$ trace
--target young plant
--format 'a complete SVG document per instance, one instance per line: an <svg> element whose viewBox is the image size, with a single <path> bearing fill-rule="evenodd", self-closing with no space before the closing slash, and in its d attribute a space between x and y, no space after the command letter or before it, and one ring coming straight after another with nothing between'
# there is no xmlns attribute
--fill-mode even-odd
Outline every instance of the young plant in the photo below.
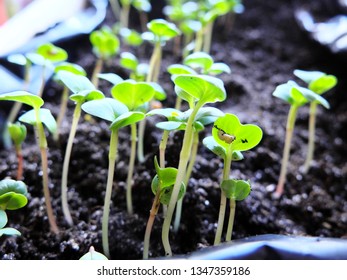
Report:
<svg viewBox="0 0 347 280"><path fill-rule="evenodd" d="M69 89L67 86L63 85L63 89L61 97L61 101L60 110L57 119L57 128L56 132L53 136L56 141L58 142L61 125L66 113L66 110L69 98ZM84 69L80 66L76 64L65 62L66 63L62 63L55 67L55 75L53 78L59 83L61 83L58 77L57 73L60 71L67 71L72 73L78 75L86 76L86 73Z"/></svg>
<svg viewBox="0 0 347 280"><path fill-rule="evenodd" d="M251 124L241 124L237 116L232 114L225 114L224 116L217 119L214 124L212 130L212 136L207 137L203 140L203 144L210 150L223 159L224 163L223 174L221 185L222 190L221 195L219 214L217 228L214 243L216 245L220 243L223 229L224 220L226 209L226 201L227 197L230 198L231 209L229 218L228 235L231 239L231 234L235 210L235 200L240 199L240 196L235 197L229 193L235 186L229 178L232 161L238 160L242 160L243 156L241 152L249 150L258 145L262 138L263 132L258 126Z"/></svg>
<svg viewBox="0 0 347 280"><path fill-rule="evenodd" d="M321 95L334 87L337 83L337 78L332 75L328 75L325 73L318 71L311 71L295 70L293 74L308 84L308 88L317 94ZM303 172L307 173L311 165L314 156L315 138L316 116L317 107L319 103L315 101L310 102L309 125L309 136L308 149L306 158L305 162L303 166Z"/></svg>
<svg viewBox="0 0 347 280"><path fill-rule="evenodd" d="M15 210L19 209L23 207L27 204L27 188L25 184L21 181L17 181L10 179L4 179L0 181L0 237L3 235L22 235L19 231L13 228L5 227L8 221L7 215L5 211L8 210Z"/></svg>
<svg viewBox="0 0 347 280"><path fill-rule="evenodd" d="M88 253L84 254L80 259L81 260L108 260L108 258L104 255L96 251L95 250L93 246L91 246Z"/></svg>
<svg viewBox="0 0 347 280"><path fill-rule="evenodd" d="M173 188L177 174L177 169L171 167L165 168L161 168L158 163L156 156L154 162L156 174L152 181L151 188L154 195L155 195L150 212L150 215L147 223L144 240L143 259L148 259L149 255L149 251L150 237L155 218L158 212L161 202L164 206L169 204ZM179 200L184 195L185 191L185 184L182 182L180 190L178 196Z"/></svg>
<svg viewBox="0 0 347 280"><path fill-rule="evenodd" d="M51 231L57 234L59 230L55 220L55 216L51 204L51 200L49 190L48 162L47 151L48 149L46 137L43 125L44 123L48 129L52 133L54 133L56 129L56 122L50 111L47 109L43 109L41 108L44 103L43 99L38 96L25 91L14 91L16 92L6 93L0 95L0 100L7 101L12 101L21 102L34 108L23 115L18 119L21 121L32 125L35 127L35 131L38 138L38 143L41 155L42 174L43 186L43 190L45 199L46 209Z"/></svg>
<svg viewBox="0 0 347 280"><path fill-rule="evenodd" d="M168 208L163 224L162 235L162 239L166 256L171 256L172 254L169 238L169 231L174 210L176 205L181 184L184 180L186 175L187 165L190 158L190 154L193 142L194 128L193 124L197 115L199 110L206 104L222 101L226 99L226 93L223 82L217 78L204 75L179 75L173 78L176 92L181 98L189 103L192 111L188 119L184 135L183 142L180 154L177 176Z"/></svg>
<svg viewBox="0 0 347 280"><path fill-rule="evenodd" d="M70 226L73 224L70 211L68 206L67 195L67 188L68 180L69 166L73 144L78 125L79 120L81 115L81 107L84 102L96 99L101 99L105 97L102 92L98 91L88 78L81 75L74 74L64 70L60 70L57 74L58 79L63 83L65 87L72 91L73 94L69 97L75 104L71 126L66 148L63 165L62 177L61 182L61 200L63 212L65 219Z"/></svg>
<svg viewBox="0 0 347 280"><path fill-rule="evenodd" d="M22 180L23 174L23 161L22 148L22 144L26 138L27 132L26 126L18 122L14 123L14 124L10 123L8 124L8 128L10 136L14 144L17 157L18 166L17 169L17 177L16 175L17 180Z"/></svg>
<svg viewBox="0 0 347 280"><path fill-rule="evenodd" d="M143 43L143 40L140 33L139 33L135 30L127 28L120 28L118 33L121 37L123 42L129 46L138 47Z"/></svg>
<svg viewBox="0 0 347 280"><path fill-rule="evenodd" d="M281 99L290 104L290 108L287 120L286 129L286 135L284 148L283 153L281 169L279 179L275 193L275 196L279 197L283 194L284 186L286 179L287 169L289 158L292 137L296 119L298 108L310 102L316 102L322 105L326 108L330 107L328 102L324 98L310 90L306 88L300 86L293 81L288 81L287 83L277 86L274 92L273 91L273 96L277 97Z"/></svg>
<svg viewBox="0 0 347 280"><path fill-rule="evenodd" d="M103 250L106 256L110 257L109 243L108 238L108 224L112 191L115 163L117 158L118 142L118 132L120 128L130 125L134 125L146 116L141 112L129 111L128 107L119 101L112 98L105 98L98 100L94 100L87 102L82 105L82 109L87 113L105 120L111 122L110 128L111 132L109 155L108 154L109 161L107 181L102 222L102 238Z"/></svg>
<svg viewBox="0 0 347 280"><path fill-rule="evenodd" d="M116 55L118 53L120 44L119 39L115 36L110 28L106 27L103 27L99 30L93 31L90 35L90 41L93 47L93 51L97 57L97 60L93 71L91 80L95 87L98 88L98 75L102 70L104 62Z"/></svg>
<svg viewBox="0 0 347 280"><path fill-rule="evenodd" d="M112 88L111 91L112 96L117 100L125 104L130 112L141 111L141 107L143 106L153 98L154 94L154 88L150 84L142 82L136 82L132 80L126 80L126 81L119 83ZM132 197L132 180L134 167L135 163L136 151L137 138L138 136L136 123L131 123L131 150L129 163L128 170L127 182L126 187L127 193L126 191L127 210L129 214L133 214Z"/></svg>
<svg viewBox="0 0 347 280"><path fill-rule="evenodd" d="M145 81L146 78L148 74L148 70L149 68L148 64L143 63L139 63L139 62L136 56L129 52L124 52L120 54L120 65L124 68L130 71L130 76L129 74L130 79L132 79L136 81L141 82Z"/></svg>

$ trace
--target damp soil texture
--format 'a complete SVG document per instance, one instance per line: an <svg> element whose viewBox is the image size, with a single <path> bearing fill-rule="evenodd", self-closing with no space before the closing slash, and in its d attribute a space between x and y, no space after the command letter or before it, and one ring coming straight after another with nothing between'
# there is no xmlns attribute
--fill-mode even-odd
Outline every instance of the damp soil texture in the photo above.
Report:
<svg viewBox="0 0 347 280"><path fill-rule="evenodd" d="M300 2L282 0L278 1L244 0L244 13L237 15L232 27L220 21L215 25L211 53L215 61L227 63L231 68L233 73L219 76L224 82L227 93L227 100L214 105L225 112L236 114L243 123L254 123L261 127L264 133L262 141L256 148L244 153L244 160L232 164L231 177L250 180L253 191L247 199L237 203L233 238L237 239L262 234L276 234L341 238L347 238L347 141L346 56L335 55L309 39L308 35L299 28L294 16L295 10L300 6ZM81 118L71 157L68 198L72 214L74 225L70 228L64 220L61 208L60 190L62 166L74 105L70 102L67 115L64 121L59 144L48 135L50 188L52 203L60 230L59 235L50 232L46 215L41 181L40 158L33 131L28 127L28 136L24 144L24 180L28 187L28 204L22 209L8 212L10 226L18 229L23 235L16 237L0 237L0 259L79 259L92 246L102 253L101 234L101 223L108 165L108 148L110 134L108 124L98 119ZM154 173L153 157L157 155L161 132L154 124L161 118L150 117L147 122L145 134L145 149L146 159L144 163L136 162L133 189L134 215L127 215L125 200L125 186L130 150L130 137L127 128L120 131L119 156L116 166L109 225L111 259L141 259L145 228L153 198L150 186ZM169 234L173 252L176 256L187 255L213 245L219 209L220 191L219 184L222 174L223 162L201 144L197 159L184 199L181 226L178 232ZM308 106L300 107L295 128L284 194L280 199L272 198L280 170L289 105L271 95L278 85L294 79L293 69L316 70L335 75L339 81L337 86L324 95L331 105L330 111L319 106L317 114L316 147L313 165L306 175L299 171L306 157L309 111ZM63 45L69 53L71 61L81 65L90 75L95 62L88 38L82 38ZM160 83L169 95L163 107L174 107L174 91L169 75L165 70L168 65L180 62L180 57L172 56L172 45L168 44L164 49ZM161 228L164 212L160 209L152 231L150 250L150 258L163 257L164 251L161 242ZM0 153L0 178L16 177L16 159L14 151L2 149ZM54 115L58 114L61 87L50 81L44 90L45 107L50 109ZM168 141L167 166L177 167L183 133L177 132ZM333 15L334 9L328 10L329 1L312 1L305 1L305 5L326 20ZM109 62L104 71L118 74L126 78L127 72L119 67L119 62L117 58ZM152 48L150 44L137 54L141 60L148 61ZM110 84L101 81L100 87L105 94L109 94ZM199 134L201 139L211 134L211 125ZM110 12L104 24L112 24L113 17ZM1 103L1 110L8 106Z"/></svg>

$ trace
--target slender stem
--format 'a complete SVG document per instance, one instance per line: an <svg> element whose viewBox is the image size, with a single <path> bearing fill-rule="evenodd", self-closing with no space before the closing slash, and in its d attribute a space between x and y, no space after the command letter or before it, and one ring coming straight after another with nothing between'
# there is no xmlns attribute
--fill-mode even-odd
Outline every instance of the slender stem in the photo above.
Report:
<svg viewBox="0 0 347 280"><path fill-rule="evenodd" d="M212 21L207 24L204 38L203 47L203 51L207 53L209 53L210 52L212 37L214 21Z"/></svg>
<svg viewBox="0 0 347 280"><path fill-rule="evenodd" d="M230 209L228 226L227 231L226 237L226 241L231 241L232 237L233 226L234 222L236 206L236 202L235 199L230 199Z"/></svg>
<svg viewBox="0 0 347 280"><path fill-rule="evenodd" d="M69 90L65 85L62 93L60 110L59 114L57 118L57 129L55 135L54 133L54 138L57 142L59 138L60 129L64 118L65 117L68 100L68 96Z"/></svg>
<svg viewBox="0 0 347 280"><path fill-rule="evenodd" d="M37 95L40 97L42 97L43 91L44 91L46 76L46 62L45 62L42 67L41 81L41 85L40 87Z"/></svg>
<svg viewBox="0 0 347 280"><path fill-rule="evenodd" d="M205 27L203 27L197 32L195 42L194 52L200 52L202 50L204 37Z"/></svg>
<svg viewBox="0 0 347 280"><path fill-rule="evenodd" d="M186 129L184 134L183 143L180 154L180 158L178 168L178 172L176 178L175 184L172 192L170 201L165 218L163 223L162 234L162 240L166 256L172 256L171 246L169 240L169 234L170 226L177 199L181 185L185 177L187 165L189 160L193 137L193 122L198 111L203 105L204 103L198 102L191 114L188 120Z"/></svg>
<svg viewBox="0 0 347 280"><path fill-rule="evenodd" d="M294 129L297 112L297 111L299 107L295 105L291 105L287 121L286 130L286 135L285 144L283 152L282 163L280 175L279 179L275 193L277 196L281 196L283 193L285 180L286 180L287 169L289 158L291 143L293 131Z"/></svg>
<svg viewBox="0 0 347 280"><path fill-rule="evenodd" d="M116 20L117 22L120 18L120 4L119 6L118 0L109 0L109 1L111 5L112 10Z"/></svg>
<svg viewBox="0 0 347 280"><path fill-rule="evenodd" d="M21 145L16 145L15 149L16 151L18 164L17 171L17 180L22 180L23 174L23 158Z"/></svg>
<svg viewBox="0 0 347 280"><path fill-rule="evenodd" d="M56 223L56 222L51 203L51 199L49 191L49 183L48 170L47 147L47 142L46 137L44 131L43 125L40 119L40 113L39 109L35 109L36 117L36 126L35 128L37 132L38 139L41 155L42 176L43 184L43 189L45 201L46 209L51 231L58 235L59 231L57 224Z"/></svg>
<svg viewBox="0 0 347 280"><path fill-rule="evenodd" d="M120 19L121 27L128 28L129 17L130 9L130 5L123 5L121 10Z"/></svg>
<svg viewBox="0 0 347 280"><path fill-rule="evenodd" d="M127 210L129 215L133 214L132 193L132 182L134 169L135 161L136 150L137 134L136 123L132 124L131 125L131 151L129 163L127 179L126 194Z"/></svg>
<svg viewBox="0 0 347 280"><path fill-rule="evenodd" d="M159 185L154 199L152 205L150 212L150 214L146 227L145 235L144 240L143 259L148 259L149 255L149 249L150 239L151 233L155 218L159 209L160 205L160 185Z"/></svg>
<svg viewBox="0 0 347 280"><path fill-rule="evenodd" d="M139 122L138 137L139 138L137 150L137 155L139 162L143 163L145 161L144 152L144 137L146 124L146 120L144 119Z"/></svg>
<svg viewBox="0 0 347 280"><path fill-rule="evenodd" d="M148 75L147 74L146 82L155 82L155 78L154 80L156 70L155 70L158 66L159 63L159 67L160 69L160 61L159 59L161 59L161 47L160 42L156 42L154 48L152 55L150 59ZM159 60L159 62L157 61Z"/></svg>
<svg viewBox="0 0 347 280"><path fill-rule="evenodd" d="M142 32L145 32L147 29L148 17L146 12L142 11L140 12L140 16L141 28Z"/></svg>
<svg viewBox="0 0 347 280"><path fill-rule="evenodd" d="M160 166L161 168L165 168L165 153L167 145L167 143L169 136L170 131L168 130L164 130L163 132L161 141L159 147L160 158L159 159Z"/></svg>
<svg viewBox="0 0 347 280"><path fill-rule="evenodd" d="M117 156L118 142L118 130L111 130L110 144L109 153L109 160L108 173L106 189L105 196L103 213L102 222L102 242L104 254L109 258L110 256L109 246L108 233L108 227L110 207L113 183L115 164Z"/></svg>
<svg viewBox="0 0 347 280"><path fill-rule="evenodd" d="M180 110L181 106L182 100L178 95L176 98L175 107L175 109Z"/></svg>
<svg viewBox="0 0 347 280"><path fill-rule="evenodd" d="M91 80L92 84L96 87L94 88L98 88L99 78L98 79L98 74L101 73L103 67L103 63L104 61L102 57L98 57L93 72Z"/></svg>
<svg viewBox="0 0 347 280"><path fill-rule="evenodd" d="M184 182L186 188L188 187L188 183L196 160L197 150L198 152L199 137L199 133L196 131L194 131L193 141L191 153L187 171ZM178 200L176 208L176 212L174 224L174 232L177 232L179 228L181 219L182 212L183 200L184 196Z"/></svg>
<svg viewBox="0 0 347 280"><path fill-rule="evenodd" d="M303 168L303 173L307 173L311 165L314 156L315 142L315 131L316 115L317 105L319 105L315 102L311 102L310 106L309 123L309 138L307 155Z"/></svg>
<svg viewBox="0 0 347 280"><path fill-rule="evenodd" d="M68 205L67 196L67 187L69 168L70 159L72 150L73 143L77 129L77 128L81 113L81 103L77 103L74 110L72 124L70 130L70 132L67 144L65 154L63 165L62 177L61 182L61 194L62 208L65 219L71 227L73 223L69 209Z"/></svg>
<svg viewBox="0 0 347 280"><path fill-rule="evenodd" d="M219 212L217 227L215 235L214 245L216 245L220 244L222 235L224 222L226 209L226 197L223 191L221 191L220 207ZM232 149L227 149L227 154L224 160L223 176L222 180L228 180L230 172L232 159Z"/></svg>

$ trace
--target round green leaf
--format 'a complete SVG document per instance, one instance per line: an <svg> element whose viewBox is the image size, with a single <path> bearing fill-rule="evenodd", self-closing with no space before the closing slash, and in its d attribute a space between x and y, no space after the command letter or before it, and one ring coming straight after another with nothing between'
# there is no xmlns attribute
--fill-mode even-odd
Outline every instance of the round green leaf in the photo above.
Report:
<svg viewBox="0 0 347 280"><path fill-rule="evenodd" d="M221 188L223 192L228 199L233 199L237 201L239 201L243 200L250 194L251 190L250 184L248 181L240 180L228 179L230 180L223 180L221 186Z"/></svg>
<svg viewBox="0 0 347 280"><path fill-rule="evenodd" d="M162 40L168 40L178 35L180 35L180 31L176 26L176 25L167 21L163 19L154 19L147 24L147 28L154 34Z"/></svg>
<svg viewBox="0 0 347 280"><path fill-rule="evenodd" d="M309 89L316 93L320 95L333 88L337 83L337 79L335 76L331 75L325 75L309 83Z"/></svg>
<svg viewBox="0 0 347 280"><path fill-rule="evenodd" d="M14 101L18 102L23 103L37 109L41 107L44 103L43 99L40 97L31 93L24 91L15 91L8 93L0 94L0 102L1 100L6 101Z"/></svg>
<svg viewBox="0 0 347 280"><path fill-rule="evenodd" d="M86 76L86 72L80 65L72 63L67 62L63 62L55 67L55 73L57 73L60 71L67 71L72 73L78 75Z"/></svg>
<svg viewBox="0 0 347 280"><path fill-rule="evenodd" d="M25 195L16 193L14 192L8 192L0 196L0 209L5 210L15 210L24 207L27 203L27 198Z"/></svg>
<svg viewBox="0 0 347 280"><path fill-rule="evenodd" d="M208 74L212 75L216 75L224 73L230 74L231 73L231 69L230 68L227 64L218 62L219 63L213 63L211 67L207 70Z"/></svg>
<svg viewBox="0 0 347 280"><path fill-rule="evenodd" d="M164 90L158 83L154 82L149 82L149 84L153 87L154 91L154 99L161 101L165 100L167 96Z"/></svg>
<svg viewBox="0 0 347 280"><path fill-rule="evenodd" d="M93 50L97 56L102 57L100 58L106 59L111 57L118 53L120 44L119 39L113 33L111 29L107 27L104 27L99 30L97 30L93 31L90 35L90 40L93 46Z"/></svg>
<svg viewBox="0 0 347 280"><path fill-rule="evenodd" d="M144 119L145 118L145 114L141 112L131 111L132 112L128 112L121 115L113 121L110 127L110 129L118 129L138 122Z"/></svg>
<svg viewBox="0 0 347 280"><path fill-rule="evenodd" d="M132 71L135 71L139 63L138 58L137 60L136 56L129 52L124 52L120 54L120 65L123 67Z"/></svg>
<svg viewBox="0 0 347 280"><path fill-rule="evenodd" d="M18 146L22 144L26 137L27 133L27 131L26 126L18 122L14 123L9 123L8 126L9 133L15 145Z"/></svg>
<svg viewBox="0 0 347 280"><path fill-rule="evenodd" d="M7 57L7 59L9 62L23 66L25 66L27 63L27 58L22 54L12 54Z"/></svg>
<svg viewBox="0 0 347 280"><path fill-rule="evenodd" d="M99 76L98 77L111 83L111 84L115 85L123 81L123 78L122 78L118 75L114 73L101 73L97 75Z"/></svg>
<svg viewBox="0 0 347 280"><path fill-rule="evenodd" d="M13 228L4 228L0 229L0 236L4 235L8 235L13 236L11 235L16 235L20 236L22 234L19 231Z"/></svg>
<svg viewBox="0 0 347 280"><path fill-rule="evenodd" d="M204 52L194 52L186 57L183 62L186 65L194 69L200 69L205 73L212 66L214 62L212 57L208 54Z"/></svg>
<svg viewBox="0 0 347 280"><path fill-rule="evenodd" d="M212 130L212 134L215 140L218 144L226 149L230 149L230 148L234 151L246 151L258 145L262 138L263 133L261 129L257 125L249 124L242 125L239 120L237 116L232 114L226 114L222 117L219 117L215 122Z"/></svg>
<svg viewBox="0 0 347 280"><path fill-rule="evenodd" d="M37 52L40 55L46 59L54 63L65 61L68 57L68 55L66 51L65 50L50 43L46 43L38 47Z"/></svg>
<svg viewBox="0 0 347 280"><path fill-rule="evenodd" d="M8 220L6 212L0 208L0 229L1 229L7 224ZM1 237L1 232L0 235Z"/></svg>
<svg viewBox="0 0 347 280"><path fill-rule="evenodd" d="M159 199L162 204L167 205L171 202L170 201L175 181L173 181L171 185L167 183L170 182L170 178L166 178L167 176L171 178L173 178L172 176L174 173L172 169L176 170L176 175L177 173L177 169L173 168L166 168L162 170L162 177L165 177L164 181L162 181L162 184L160 190L160 197ZM153 194L156 194L158 188L160 183L159 184L159 179L158 175L154 175L156 176L153 178L151 186ZM182 198L185 192L185 186L183 182L182 183L179 192L178 196L178 200ZM167 169L171 169L172 170L166 172ZM175 175L174 179L177 177Z"/></svg>
<svg viewBox="0 0 347 280"><path fill-rule="evenodd" d="M305 83L309 84L314 81L325 75L325 73L324 72L316 71L308 71L296 69L296 70L293 71L293 74L297 77L304 81Z"/></svg>
<svg viewBox="0 0 347 280"><path fill-rule="evenodd" d="M184 130L186 128L186 124L178 121L167 121L163 122L160 122L156 123L156 127L157 127L163 130L173 131L174 130Z"/></svg>
<svg viewBox="0 0 347 280"><path fill-rule="evenodd" d="M126 43L129 45L134 46L140 46L143 42L143 40L140 33L139 33L135 30L130 29L126 28L122 27L124 28L120 28L119 34L120 34L125 42Z"/></svg>
<svg viewBox="0 0 347 280"><path fill-rule="evenodd" d="M189 74L198 74L190 67L185 65L179 64L172 64L167 68L168 72L172 75Z"/></svg>
<svg viewBox="0 0 347 280"><path fill-rule="evenodd" d="M49 109L41 108L40 107L39 112L40 120L47 128L51 133L55 133L57 128L57 124L55 119ZM37 123L36 115L35 110L31 110L23 114L19 119L20 121L35 126Z"/></svg>

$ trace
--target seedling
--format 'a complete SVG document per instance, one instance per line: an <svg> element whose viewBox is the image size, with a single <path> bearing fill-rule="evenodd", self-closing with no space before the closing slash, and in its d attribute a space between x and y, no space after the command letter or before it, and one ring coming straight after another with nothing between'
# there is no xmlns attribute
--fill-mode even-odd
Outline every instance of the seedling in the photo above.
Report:
<svg viewBox="0 0 347 280"><path fill-rule="evenodd" d="M295 125L296 117L298 109L309 102L316 102L322 105L326 108L330 107L328 102L324 98L310 90L306 88L300 86L293 81L289 81L285 84L282 84L276 87L275 91L273 92L273 96L277 97L283 100L291 105L290 108L287 120L286 129L286 135L284 148L283 153L281 170L277 187L275 192L275 196L279 197L283 194L284 186L286 180L287 168L289 160L289 156L293 132Z"/></svg>
<svg viewBox="0 0 347 280"><path fill-rule="evenodd" d="M308 88L317 94L321 95L334 87L337 83L337 78L332 75L328 75L322 72L316 71L311 71L295 70L293 74L308 84ZM309 125L309 133L308 150L305 162L303 166L303 172L307 173L311 165L314 156L315 138L316 116L317 107L319 103L315 101L310 102Z"/></svg>
<svg viewBox="0 0 347 280"><path fill-rule="evenodd" d="M10 179L4 179L0 181L0 237L3 235L22 235L19 231L13 228L5 227L8 221L7 215L5 211L8 210L15 210L19 209L23 207L27 204L27 188L25 184L21 181L17 181Z"/></svg>
<svg viewBox="0 0 347 280"><path fill-rule="evenodd" d="M175 91L181 98L189 103L192 111L188 119L184 135L182 147L181 149L177 176L168 208L163 224L162 239L166 255L171 257L172 253L169 241L169 230L174 210L176 205L181 184L185 180L187 165L190 157L190 153L193 141L193 135L194 129L193 124L197 115L199 110L207 103L211 103L225 100L226 94L223 82L219 79L214 77L202 75L179 75L173 78L173 82L175 83Z"/></svg>
<svg viewBox="0 0 347 280"><path fill-rule="evenodd" d="M17 169L17 177L16 175L17 180L22 180L23 174L23 161L22 148L22 144L24 141L26 137L27 131L26 126L17 122L13 124L11 123L8 124L8 128L10 136L14 144L17 157L18 166Z"/></svg>
<svg viewBox="0 0 347 280"><path fill-rule="evenodd" d="M64 70L60 70L57 74L58 79L73 93L69 98L75 103L72 122L68 139L65 153L63 167L61 183L61 195L62 207L65 219L71 227L73 223L68 205L67 198L67 188L68 180L69 166L73 144L78 125L81 113L81 107L84 102L96 99L100 99L104 98L104 94L99 91L94 86L89 79L81 75L74 74Z"/></svg>
<svg viewBox="0 0 347 280"><path fill-rule="evenodd" d="M80 259L81 260L108 260L108 258L106 256L99 252L95 251L94 247L92 246L91 246L88 253L84 254Z"/></svg>
<svg viewBox="0 0 347 280"><path fill-rule="evenodd" d="M154 221L158 211L161 203L164 205L168 205L169 204L173 188L177 174L177 169L171 167L165 168L161 168L158 163L156 156L154 162L156 174L152 181L151 188L154 195L155 195L150 212L150 215L147 223L144 240L143 259L148 259L149 253L150 236ZM178 200L182 198L185 192L185 184L182 182L178 196Z"/></svg>
<svg viewBox="0 0 347 280"><path fill-rule="evenodd" d="M56 129L56 122L50 111L47 109L43 109L41 108L44 103L43 99L38 96L25 91L17 91L0 95L0 100L21 102L34 108L23 115L18 119L21 121L32 125L35 127L35 131L38 138L38 144L40 149L42 170L43 189L45 200L47 214L50 226L52 231L57 234L59 230L55 220L55 218L51 204L49 189L48 163L47 154L47 142L43 125L44 124L52 134Z"/></svg>
<svg viewBox="0 0 347 280"><path fill-rule="evenodd" d="M130 71L130 76L129 74L130 79L132 79L139 82L145 81L146 78L148 74L149 65L144 63L139 63L138 59L136 56L129 52L124 52L120 54L120 65L124 68Z"/></svg>
<svg viewBox="0 0 347 280"><path fill-rule="evenodd" d="M210 150L223 159L224 163L223 174L221 186L222 190L221 194L220 207L217 228L214 243L216 245L220 243L223 229L224 220L226 209L226 202L227 196L230 200L231 210L229 215L228 238L231 237L235 211L235 200L241 199L241 197L234 194L240 191L245 194L243 183L236 183L229 179L231 166L232 161L238 160L242 160L243 156L241 152L249 150L258 145L262 138L263 132L258 126L251 124L241 124L237 116L232 114L225 114L224 116L217 119L214 124L212 130L212 136L207 137L203 140L203 144ZM242 186L241 190L238 188Z"/></svg>
<svg viewBox="0 0 347 280"><path fill-rule="evenodd" d="M126 105L130 112L141 111L141 107L143 106L153 98L154 94L154 88L150 84L142 82L136 82L132 80L127 80L116 85L111 89L111 93L114 98ZM127 190L126 194L127 208L128 213L131 214L133 213L132 199L132 180L136 154L137 134L137 130L136 123L131 123L131 150L128 171L126 190Z"/></svg>
<svg viewBox="0 0 347 280"><path fill-rule="evenodd" d="M93 31L90 35L90 41L93 47L93 51L97 57L97 60L93 72L91 80L95 87L98 88L98 75L102 70L104 62L116 55L118 53L120 44L119 39L115 36L110 28L106 27L103 27L99 30Z"/></svg>
<svg viewBox="0 0 347 280"><path fill-rule="evenodd" d="M103 98L105 99L94 100L87 102L82 105L82 109L87 113L105 120L111 122L110 128L111 132L110 142L108 174L105 197L102 224L102 236L103 250L106 256L110 257L109 243L108 238L108 224L112 189L115 165L117 157L118 143L118 133L119 129L126 126L135 124L146 116L141 112L131 112L126 105L112 98Z"/></svg>
<svg viewBox="0 0 347 280"><path fill-rule="evenodd" d="M125 43L130 46L139 47L143 42L143 40L140 33L139 33L135 30L127 28L120 28L119 33L119 34L122 38Z"/></svg>
<svg viewBox="0 0 347 280"><path fill-rule="evenodd" d="M151 5L149 1L147 0L120 0L121 5L120 16L120 23L121 27L128 28L129 24L129 15L131 7L132 6L140 12L140 17L141 23L143 30L144 30L147 19L145 14L151 10Z"/></svg>
<svg viewBox="0 0 347 280"><path fill-rule="evenodd" d="M69 89L67 86L63 85L63 90L61 98L61 102L59 114L57 118L57 128L56 132L53 137L57 141L59 137L59 133L63 119L64 119L69 98ZM59 82L61 83L59 80L57 73L60 71L67 71L75 74L78 75L86 76L86 73L84 69L80 66L76 64L65 62L55 67L55 74L54 78Z"/></svg>

